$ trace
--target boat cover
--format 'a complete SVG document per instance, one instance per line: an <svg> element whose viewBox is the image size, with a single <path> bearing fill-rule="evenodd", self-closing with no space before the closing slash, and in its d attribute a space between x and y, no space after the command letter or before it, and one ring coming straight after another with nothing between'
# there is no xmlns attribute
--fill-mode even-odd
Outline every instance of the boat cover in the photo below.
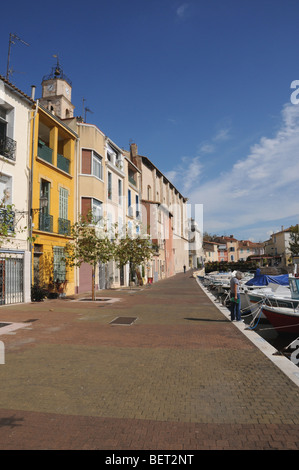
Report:
<svg viewBox="0 0 299 470"><path fill-rule="evenodd" d="M278 275L277 276L267 275L260 274L259 270L257 270L254 277L245 283L245 285L253 286L260 286L267 285L270 283L278 284L284 286L288 286L289 284L289 276L288 274Z"/></svg>

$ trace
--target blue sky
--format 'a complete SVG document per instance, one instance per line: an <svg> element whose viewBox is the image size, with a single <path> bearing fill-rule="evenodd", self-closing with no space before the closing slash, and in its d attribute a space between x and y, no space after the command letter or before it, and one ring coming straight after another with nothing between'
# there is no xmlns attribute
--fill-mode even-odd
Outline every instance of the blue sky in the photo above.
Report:
<svg viewBox="0 0 299 470"><path fill-rule="evenodd" d="M1 8L3 21L0 33L0 74L6 75L9 32L15 33L30 46L17 42L12 46L10 66L13 70L11 81L29 95L32 83L37 86L36 97L41 97L41 78L50 72L55 62L53 55L57 53L65 74L72 80L73 91L72 98L76 115L82 115L83 97L90 111L86 120L94 123L118 145L127 149L131 141L137 142L140 153L150 158L189 200L191 206L203 204L204 230L221 235L233 235L239 239L266 240L271 232L299 222L299 105L291 103L291 83L299 78L298 28L299 0L102 0L79 2L46 3L35 1L4 3Z"/></svg>

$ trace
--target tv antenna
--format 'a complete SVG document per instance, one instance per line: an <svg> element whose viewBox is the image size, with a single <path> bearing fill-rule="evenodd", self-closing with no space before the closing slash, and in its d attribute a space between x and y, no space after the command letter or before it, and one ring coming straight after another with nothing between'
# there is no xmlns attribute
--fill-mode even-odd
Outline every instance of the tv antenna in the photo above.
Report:
<svg viewBox="0 0 299 470"><path fill-rule="evenodd" d="M7 66L6 79L9 80L9 78L10 74L14 71L11 69L10 68L10 61L11 47L14 43L15 45L15 41L18 41L23 44L27 46L29 46L29 44L24 41L14 33L10 33L9 38L8 56L7 61Z"/></svg>
<svg viewBox="0 0 299 470"><path fill-rule="evenodd" d="M84 97L83 100L83 109L84 121L86 124L86 113L89 112L93 114L93 111L89 110L91 109L87 107L85 107L85 103L86 99Z"/></svg>

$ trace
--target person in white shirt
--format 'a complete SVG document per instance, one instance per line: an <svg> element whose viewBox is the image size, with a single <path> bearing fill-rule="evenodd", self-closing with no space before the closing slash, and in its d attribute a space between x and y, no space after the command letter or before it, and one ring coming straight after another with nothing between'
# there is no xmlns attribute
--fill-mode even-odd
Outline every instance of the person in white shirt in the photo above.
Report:
<svg viewBox="0 0 299 470"><path fill-rule="evenodd" d="M239 281L242 279L243 275L240 271L237 271L233 277L232 277L230 282L231 304L231 321L241 321L241 307L240 292Z"/></svg>

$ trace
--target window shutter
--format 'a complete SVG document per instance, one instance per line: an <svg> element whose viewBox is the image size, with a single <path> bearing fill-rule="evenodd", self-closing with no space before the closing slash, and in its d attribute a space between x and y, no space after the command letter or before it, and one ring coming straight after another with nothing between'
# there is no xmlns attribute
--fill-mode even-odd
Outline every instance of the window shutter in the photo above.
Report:
<svg viewBox="0 0 299 470"><path fill-rule="evenodd" d="M64 188L60 188L59 199L59 217L63 219L68 219L68 190Z"/></svg>
<svg viewBox="0 0 299 470"><path fill-rule="evenodd" d="M82 174L91 174L91 150L88 150L82 149Z"/></svg>

